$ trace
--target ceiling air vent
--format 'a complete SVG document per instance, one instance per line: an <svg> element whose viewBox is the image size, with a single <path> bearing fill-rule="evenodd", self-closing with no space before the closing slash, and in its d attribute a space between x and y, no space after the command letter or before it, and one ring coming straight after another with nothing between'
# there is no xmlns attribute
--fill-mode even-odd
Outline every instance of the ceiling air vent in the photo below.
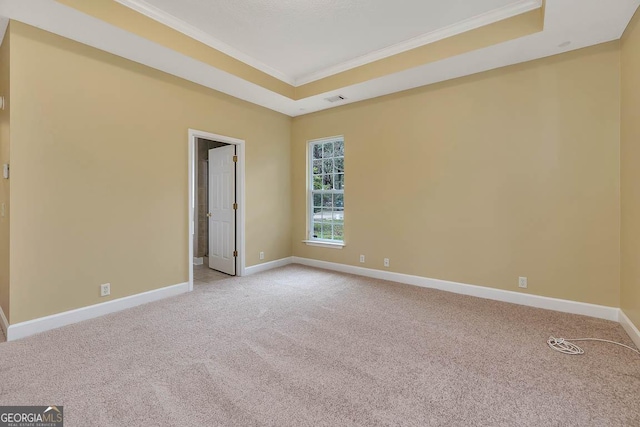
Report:
<svg viewBox="0 0 640 427"><path fill-rule="evenodd" d="M341 95L337 95L328 98L324 98L328 101L333 103L336 102L342 101L347 99L347 98Z"/></svg>

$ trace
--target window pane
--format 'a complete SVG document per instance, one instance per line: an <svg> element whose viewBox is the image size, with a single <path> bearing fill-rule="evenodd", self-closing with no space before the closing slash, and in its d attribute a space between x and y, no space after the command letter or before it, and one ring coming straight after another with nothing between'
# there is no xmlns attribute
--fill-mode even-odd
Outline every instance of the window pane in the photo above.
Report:
<svg viewBox="0 0 640 427"><path fill-rule="evenodd" d="M313 154L313 158L316 159L321 159L322 157L322 144L315 144L312 146Z"/></svg>
<svg viewBox="0 0 640 427"><path fill-rule="evenodd" d="M324 191L325 190L332 190L333 188L333 175L323 175L323 180L322 182Z"/></svg>
<svg viewBox="0 0 640 427"><path fill-rule="evenodd" d="M322 233L323 239L331 239L332 237L332 224L330 223L322 223Z"/></svg>
<svg viewBox="0 0 640 427"><path fill-rule="evenodd" d="M322 160L314 160L313 163L313 174L322 174Z"/></svg>
<svg viewBox="0 0 640 427"><path fill-rule="evenodd" d="M323 169L323 173L328 174L334 173L333 172L334 167L333 160L331 159L327 159L323 160L323 162L324 167Z"/></svg>
<svg viewBox="0 0 640 427"><path fill-rule="evenodd" d="M344 225L342 224L334 224L333 230L334 232L334 237L333 235L334 240L344 240Z"/></svg>
<svg viewBox="0 0 640 427"><path fill-rule="evenodd" d="M311 238L327 240L344 241L344 195L334 193L343 193L345 183L344 142L329 138L328 142L318 142L310 144L311 156L308 177L311 181L312 203L310 215Z"/></svg>
<svg viewBox="0 0 640 427"><path fill-rule="evenodd" d="M324 143L323 148L323 157L325 158L329 157L333 157L334 150L333 149L333 142L328 142L330 143Z"/></svg>

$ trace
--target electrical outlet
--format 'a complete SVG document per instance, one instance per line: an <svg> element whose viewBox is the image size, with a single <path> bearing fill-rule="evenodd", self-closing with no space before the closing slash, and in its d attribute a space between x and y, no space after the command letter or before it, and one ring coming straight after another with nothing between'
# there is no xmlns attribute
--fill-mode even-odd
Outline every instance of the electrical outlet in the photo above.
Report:
<svg viewBox="0 0 640 427"><path fill-rule="evenodd" d="M260 260L264 260L265 259L265 255L264 252L260 252L259 254L259 258Z"/></svg>
<svg viewBox="0 0 640 427"><path fill-rule="evenodd" d="M101 297L108 296L110 295L110 283L108 283L100 285Z"/></svg>
<svg viewBox="0 0 640 427"><path fill-rule="evenodd" d="M527 277L519 277L519 288L527 288L528 286L528 282Z"/></svg>
<svg viewBox="0 0 640 427"><path fill-rule="evenodd" d="M384 267L389 267L390 265L390 260L388 258L384 258Z"/></svg>
<svg viewBox="0 0 640 427"><path fill-rule="evenodd" d="M365 263L365 255L360 255L360 263Z"/></svg>

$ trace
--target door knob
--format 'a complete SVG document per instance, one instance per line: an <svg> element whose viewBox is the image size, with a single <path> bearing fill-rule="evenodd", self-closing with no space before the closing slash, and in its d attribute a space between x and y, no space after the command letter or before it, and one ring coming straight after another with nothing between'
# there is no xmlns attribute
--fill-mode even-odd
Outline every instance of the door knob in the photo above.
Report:
<svg viewBox="0 0 640 427"><path fill-rule="evenodd" d="M213 217L212 216L212 213L210 212L209 212L205 215L209 218Z"/></svg>

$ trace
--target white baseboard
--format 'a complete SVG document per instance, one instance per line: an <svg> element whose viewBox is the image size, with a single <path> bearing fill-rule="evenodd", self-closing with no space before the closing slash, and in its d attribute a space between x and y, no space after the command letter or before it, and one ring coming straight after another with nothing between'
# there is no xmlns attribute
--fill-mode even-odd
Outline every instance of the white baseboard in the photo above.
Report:
<svg viewBox="0 0 640 427"><path fill-rule="evenodd" d="M246 276L288 265L293 263L357 275L472 296L528 306L616 321L620 323L636 345L640 349L640 332L622 311L617 308L527 294L485 287L379 270L365 268L298 257L289 257L278 260L252 266L245 269ZM102 303L11 325L10 326L0 307L0 323L8 342L35 334L151 302L188 292L190 285L186 282L180 284L150 291Z"/></svg>
<svg viewBox="0 0 640 427"><path fill-rule="evenodd" d="M202 257L194 257L193 260L193 265L203 265L204 261L204 258Z"/></svg>
<svg viewBox="0 0 640 427"><path fill-rule="evenodd" d="M365 268L298 257L293 257L293 263L319 268L406 284L494 300L556 311L582 315L619 322L619 308L604 306L521 293L480 286L404 274Z"/></svg>
<svg viewBox="0 0 640 427"><path fill-rule="evenodd" d="M0 307L0 328L1 328L3 332L5 337L7 337L7 331L9 326L9 322L4 313L2 309L2 307Z"/></svg>
<svg viewBox="0 0 640 427"><path fill-rule="evenodd" d="M630 337L638 349L640 349L640 332L638 329L631 321L621 309L619 313L619 321L621 325Z"/></svg>
<svg viewBox="0 0 640 427"><path fill-rule="evenodd" d="M82 321L94 318L158 300L188 292L189 288L188 282L183 283L150 291L93 305L44 317L15 324L9 325L6 334L7 341L12 341L32 335Z"/></svg>
<svg viewBox="0 0 640 427"><path fill-rule="evenodd" d="M289 257L252 266L245 268L244 275L247 276L259 273L265 271L285 266L291 264L293 257Z"/></svg>

